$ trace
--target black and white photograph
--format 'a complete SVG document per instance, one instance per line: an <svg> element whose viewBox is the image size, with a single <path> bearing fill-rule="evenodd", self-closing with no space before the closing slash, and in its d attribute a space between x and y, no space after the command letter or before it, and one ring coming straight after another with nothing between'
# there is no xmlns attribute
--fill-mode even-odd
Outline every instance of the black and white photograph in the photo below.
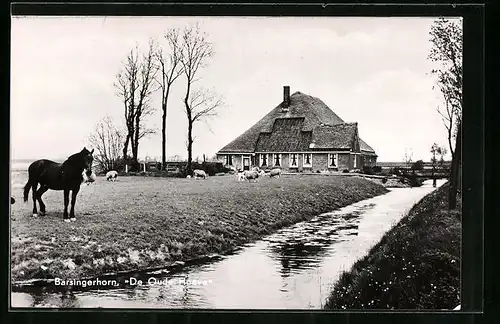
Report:
<svg viewBox="0 0 500 324"><path fill-rule="evenodd" d="M462 17L343 17L115 16L11 16L11 21L10 146L10 305L12 309L67 308L93 309L396 310L461 310L462 186Z"/></svg>

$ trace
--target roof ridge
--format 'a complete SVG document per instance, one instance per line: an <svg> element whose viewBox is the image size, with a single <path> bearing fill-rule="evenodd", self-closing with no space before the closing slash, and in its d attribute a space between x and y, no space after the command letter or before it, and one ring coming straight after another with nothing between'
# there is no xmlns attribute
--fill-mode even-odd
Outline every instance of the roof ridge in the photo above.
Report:
<svg viewBox="0 0 500 324"><path fill-rule="evenodd" d="M321 123L317 126L322 127L330 127L347 126L357 126L358 124L358 122L344 122L342 123L333 124L327 123Z"/></svg>

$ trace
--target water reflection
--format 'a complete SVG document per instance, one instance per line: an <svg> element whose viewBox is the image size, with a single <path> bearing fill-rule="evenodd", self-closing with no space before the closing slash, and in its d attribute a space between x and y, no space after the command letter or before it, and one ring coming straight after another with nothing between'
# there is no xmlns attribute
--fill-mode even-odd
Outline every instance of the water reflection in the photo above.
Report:
<svg viewBox="0 0 500 324"><path fill-rule="evenodd" d="M271 257L277 260L281 265L280 274L285 278L294 273L298 273L302 270L311 269L320 265L323 258L331 255L332 252L330 248L335 242L347 239L346 236L356 236L360 217L364 213L376 205L372 203L366 203L349 212L335 213L328 213L320 215L309 221L292 226L264 239L268 244L268 249L271 253Z"/></svg>
<svg viewBox="0 0 500 324"><path fill-rule="evenodd" d="M77 308L81 307L79 300L75 294L71 291L65 290L61 292L48 294L45 290L42 289L31 292L31 299L28 305L23 306L26 307L33 307L52 308L56 307L63 308Z"/></svg>
<svg viewBox="0 0 500 324"><path fill-rule="evenodd" d="M288 277L292 271L295 273L300 270L314 267L320 262L320 258L325 255L326 252L324 248L318 245L317 246L311 245L306 245L301 242L294 242L292 241L285 244L270 247L270 249L275 255L274 257L278 259L281 264L282 268L280 272L283 277Z"/></svg>

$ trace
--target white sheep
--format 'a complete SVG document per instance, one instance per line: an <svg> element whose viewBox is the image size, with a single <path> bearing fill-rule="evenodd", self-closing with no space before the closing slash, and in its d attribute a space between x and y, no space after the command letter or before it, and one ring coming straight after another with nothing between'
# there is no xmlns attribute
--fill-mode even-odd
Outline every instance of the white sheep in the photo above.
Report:
<svg viewBox="0 0 500 324"><path fill-rule="evenodd" d="M117 180L118 172L113 170L112 171L108 171L106 174L106 180L109 181L115 181Z"/></svg>

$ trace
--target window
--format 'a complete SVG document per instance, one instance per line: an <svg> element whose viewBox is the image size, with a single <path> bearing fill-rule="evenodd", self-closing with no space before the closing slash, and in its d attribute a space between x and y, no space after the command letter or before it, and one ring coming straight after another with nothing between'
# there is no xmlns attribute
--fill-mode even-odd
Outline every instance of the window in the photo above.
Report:
<svg viewBox="0 0 500 324"><path fill-rule="evenodd" d="M290 167L298 167L298 155L295 153L291 153L289 156L290 161L289 164Z"/></svg>
<svg viewBox="0 0 500 324"><path fill-rule="evenodd" d="M233 165L232 159L232 155L226 155L225 160L225 164L231 166Z"/></svg>
<svg viewBox="0 0 500 324"><path fill-rule="evenodd" d="M274 154L274 166L281 166L281 154Z"/></svg>
<svg viewBox="0 0 500 324"><path fill-rule="evenodd" d="M304 154L303 157L303 166L306 167L311 167L312 165L312 154Z"/></svg>
<svg viewBox="0 0 500 324"><path fill-rule="evenodd" d="M353 164L353 168L357 168L357 156L355 155L353 155L354 159Z"/></svg>
<svg viewBox="0 0 500 324"><path fill-rule="evenodd" d="M260 166L267 166L267 158L268 158L267 154L260 154Z"/></svg>
<svg viewBox="0 0 500 324"><path fill-rule="evenodd" d="M328 167L331 168L336 168L337 166L337 154L331 153L329 154L328 155Z"/></svg>

